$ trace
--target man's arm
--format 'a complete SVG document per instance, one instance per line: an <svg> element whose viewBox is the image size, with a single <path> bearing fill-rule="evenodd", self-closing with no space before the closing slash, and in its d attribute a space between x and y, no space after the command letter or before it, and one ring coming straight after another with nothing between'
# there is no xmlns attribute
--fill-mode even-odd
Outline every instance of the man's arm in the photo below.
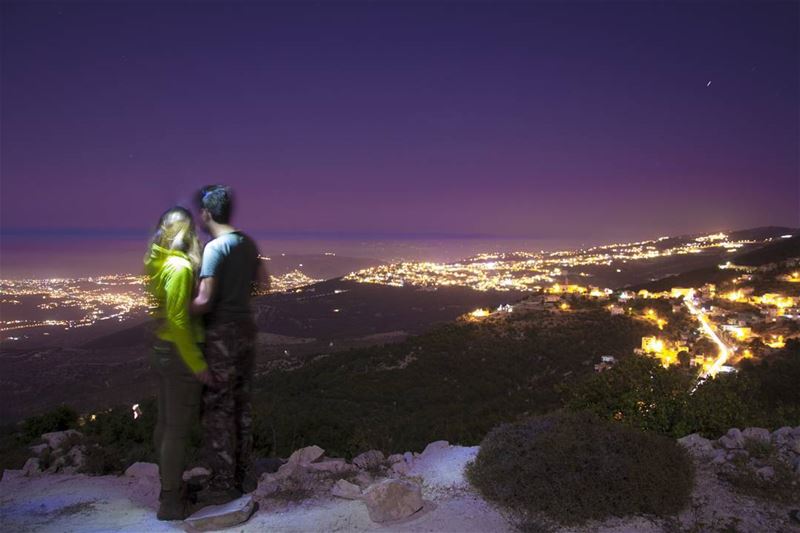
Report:
<svg viewBox="0 0 800 533"><path fill-rule="evenodd" d="M195 315L202 315L208 313L211 309L212 303L216 288L216 282L214 277L209 276L201 278L198 290L198 293L191 303L190 312Z"/></svg>

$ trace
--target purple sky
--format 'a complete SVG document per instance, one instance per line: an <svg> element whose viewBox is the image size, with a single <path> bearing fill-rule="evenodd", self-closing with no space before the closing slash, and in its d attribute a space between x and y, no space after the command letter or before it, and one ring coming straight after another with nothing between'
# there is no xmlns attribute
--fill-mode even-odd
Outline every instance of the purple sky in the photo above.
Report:
<svg viewBox="0 0 800 533"><path fill-rule="evenodd" d="M134 3L2 3L2 230L8 235L76 229L112 233L149 227L168 205L187 201L195 187L211 182L230 183L239 195L238 225L252 232L315 235L471 234L604 240L767 225L800 225L798 179L798 2L457 3L159 3L150 1Z"/></svg>

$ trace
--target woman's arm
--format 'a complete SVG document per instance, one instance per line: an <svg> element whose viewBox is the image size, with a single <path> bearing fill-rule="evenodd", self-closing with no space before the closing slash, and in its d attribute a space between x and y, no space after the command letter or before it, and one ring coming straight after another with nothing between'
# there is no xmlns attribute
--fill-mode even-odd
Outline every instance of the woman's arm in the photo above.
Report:
<svg viewBox="0 0 800 533"><path fill-rule="evenodd" d="M166 323L172 339L181 358L191 371L202 381L203 376L207 374L207 365L202 353L194 337L189 310L193 285L193 274L190 268L176 267L168 274L165 285L166 294L165 311Z"/></svg>

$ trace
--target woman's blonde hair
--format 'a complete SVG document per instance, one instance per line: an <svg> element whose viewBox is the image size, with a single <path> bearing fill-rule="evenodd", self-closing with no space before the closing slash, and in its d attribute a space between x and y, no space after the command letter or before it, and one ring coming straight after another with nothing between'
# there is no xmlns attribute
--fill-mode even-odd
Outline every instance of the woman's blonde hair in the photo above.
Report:
<svg viewBox="0 0 800 533"><path fill-rule="evenodd" d="M167 210L160 218L154 234L150 241L151 247L155 244L166 249L180 251L186 254L195 271L199 270L201 262L201 246L196 231L191 212L182 207L177 206Z"/></svg>

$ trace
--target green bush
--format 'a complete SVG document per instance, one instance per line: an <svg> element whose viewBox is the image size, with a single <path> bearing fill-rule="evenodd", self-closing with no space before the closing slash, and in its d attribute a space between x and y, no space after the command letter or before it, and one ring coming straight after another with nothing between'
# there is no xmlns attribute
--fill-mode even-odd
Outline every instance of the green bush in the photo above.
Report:
<svg viewBox="0 0 800 533"><path fill-rule="evenodd" d="M588 410L603 418L619 421L636 428L678 438L690 432L689 414L690 392L696 379L693 375L677 367L664 368L657 359L645 356L626 357L608 371L594 374L568 387L567 407L574 411Z"/></svg>
<svg viewBox="0 0 800 533"><path fill-rule="evenodd" d="M729 428L736 427L742 428L750 426L767 427L773 425L765 418L758 401L758 385L745 374L727 375L718 376L702 384L691 397L686 415L687 429L685 434L697 432L709 438L716 438L726 433ZM683 435L673 435L679 437Z"/></svg>
<svg viewBox="0 0 800 533"><path fill-rule="evenodd" d="M18 431L18 427L14 425L0 427L0 476L7 469L20 469L31 455L28 448L29 440L23 438L22 434Z"/></svg>
<svg viewBox="0 0 800 533"><path fill-rule="evenodd" d="M710 438L716 438L727 432L728 428L754 426L772 429L800 424L800 359L800 342L791 339L784 349L759 362L743 362L738 373L720 375L705 382L692 393L697 377L694 373L676 366L664 369L657 359L645 356L625 358L614 367L604 372L591 375L565 388L565 406L572 411L588 410L605 419L620 421L631 426L676 438L696 432Z"/></svg>
<svg viewBox="0 0 800 533"><path fill-rule="evenodd" d="M485 498L510 509L525 523L535 522L543 516L563 524L578 524L589 520L643 513L664 516L679 512L688 502L693 485L693 465L686 452L671 439L599 419L590 413L554 413L515 424L504 424L492 430L483 441L476 459L467 466L467 477Z"/></svg>
<svg viewBox="0 0 800 533"><path fill-rule="evenodd" d="M78 415L76 411L69 407L65 406L61 406L57 408L41 415L30 417L23 421L22 426L22 430L23 438L29 442L38 439L42 434L50 432L61 431L77 427L78 419Z"/></svg>
<svg viewBox="0 0 800 533"><path fill-rule="evenodd" d="M153 435L158 413L156 400L150 399L140 403L142 415L135 420L129 407L123 406L96 413L93 420L88 420L80 430L86 435L87 443L85 472L92 474L104 474L119 473L135 462L156 462L155 450L153 448ZM187 453L187 461L194 461L197 455L201 436L197 423L190 435Z"/></svg>

